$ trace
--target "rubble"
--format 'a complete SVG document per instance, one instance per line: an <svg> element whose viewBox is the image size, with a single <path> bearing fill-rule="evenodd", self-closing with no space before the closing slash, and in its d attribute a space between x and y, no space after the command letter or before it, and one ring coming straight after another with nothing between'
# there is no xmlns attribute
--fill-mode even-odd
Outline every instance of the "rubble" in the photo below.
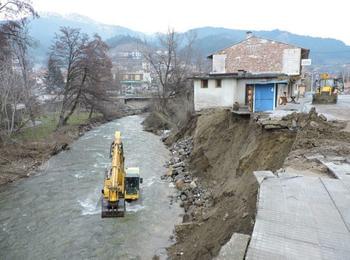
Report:
<svg viewBox="0 0 350 260"><path fill-rule="evenodd" d="M280 118L269 119L269 115L255 115L250 120L234 117L230 111L219 110L202 113L196 120L195 127L191 126L191 130L182 130L180 134L176 135L176 139L189 135L193 136L193 140L186 138L179 141L171 147L172 156L167 166L171 168L175 165L174 176L166 178L170 182L180 179L184 179L184 186L174 197L174 201L178 200L185 211L182 225L176 226L175 230L176 242L168 250L171 259L211 259L218 254L222 245L226 243L233 233L251 234L255 221L258 187L258 183L254 175L253 171L268 169L282 176L289 174L290 169L310 175L327 176L327 168L318 164L317 158L330 157L335 158L337 163L348 160L350 136L348 132L340 131L347 125L339 121L327 121L313 109L308 113L293 113ZM183 252L183 257L178 257L178 252ZM190 151L189 157L183 154Z"/></svg>
<svg viewBox="0 0 350 260"><path fill-rule="evenodd" d="M276 130L281 129L298 130L303 128L307 125L309 125L313 128L317 128L321 126L319 125L327 122L327 118L322 114L318 114L315 108L312 108L309 113L295 113L297 112L292 113L280 118L275 117L271 117L267 114L256 114L253 119L261 127L266 130Z"/></svg>
<svg viewBox="0 0 350 260"><path fill-rule="evenodd" d="M183 223L188 223L197 220L202 213L203 208L213 207L214 203L211 194L201 186L197 179L192 176L188 168L188 160L191 154L193 147L193 142L192 138L184 138L173 144L169 149L172 155L170 160L165 165L169 170L161 178L174 184L178 191L176 195L175 201L180 200L180 206L184 208L185 213L183 216Z"/></svg>

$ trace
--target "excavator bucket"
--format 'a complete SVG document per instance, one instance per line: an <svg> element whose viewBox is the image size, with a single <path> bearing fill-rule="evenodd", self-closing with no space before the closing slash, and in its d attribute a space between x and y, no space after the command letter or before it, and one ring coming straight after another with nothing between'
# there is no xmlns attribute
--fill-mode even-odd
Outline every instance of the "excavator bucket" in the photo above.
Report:
<svg viewBox="0 0 350 260"><path fill-rule="evenodd" d="M319 93L317 93L313 95L312 104L336 104L337 102L337 94Z"/></svg>
<svg viewBox="0 0 350 260"><path fill-rule="evenodd" d="M119 199L119 201L117 203L113 204L109 203L108 201L103 198L102 199L102 210L101 217L104 218L105 218L124 217L125 213L125 200L123 199Z"/></svg>

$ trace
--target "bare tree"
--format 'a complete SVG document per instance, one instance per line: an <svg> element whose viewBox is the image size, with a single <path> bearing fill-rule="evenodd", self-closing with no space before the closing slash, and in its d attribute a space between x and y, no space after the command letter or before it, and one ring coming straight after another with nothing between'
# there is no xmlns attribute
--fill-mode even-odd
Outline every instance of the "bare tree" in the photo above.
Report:
<svg viewBox="0 0 350 260"><path fill-rule="evenodd" d="M62 95L63 95L63 99L57 128L64 126L76 108L79 100L82 93L82 89L86 79L87 70L86 66L84 49L88 41L88 36L81 33L79 29L65 27L61 27L59 34L55 35L55 40L51 48L50 57L56 62L57 66L65 72L66 76L64 88Z"/></svg>
<svg viewBox="0 0 350 260"><path fill-rule="evenodd" d="M0 113L0 128L5 130L5 134L10 135L15 129L18 130L26 124L17 118L17 111L21 103L25 103L28 114L31 118L33 114L31 103L33 103L33 96L30 90L30 62L28 58L28 49L30 42L26 26L29 18L38 16L32 6L30 1L9 0L0 2L0 18L5 19L0 25Z"/></svg>
<svg viewBox="0 0 350 260"><path fill-rule="evenodd" d="M149 47L143 51L144 56L151 65L153 73L158 83L158 97L160 105L159 108L162 110L166 109L167 105L167 101L170 97L175 96L182 92L186 86L187 78L190 74L192 70L192 46L195 39L194 35L181 36L176 33L174 29L169 29L167 33L158 35L158 43L157 47Z"/></svg>
<svg viewBox="0 0 350 260"><path fill-rule="evenodd" d="M27 0L8 0L0 2L0 13L7 19L11 19L22 18L30 16L37 16L36 12L32 6L32 2Z"/></svg>
<svg viewBox="0 0 350 260"><path fill-rule="evenodd" d="M17 34L18 37L12 38L11 42L13 53L13 55L16 60L17 66L20 70L22 78L23 101L28 112L29 118L35 126L36 106L36 101L35 97L33 93L33 88L34 82L32 78L32 64L29 57L29 47L33 47L33 41L29 35L28 30L28 20L24 19L22 22L21 29Z"/></svg>
<svg viewBox="0 0 350 260"><path fill-rule="evenodd" d="M63 103L57 128L64 126L79 105L82 105L90 109L90 116L94 109L104 110L100 102L109 100L105 91L110 87L112 81L112 72L111 74L112 63L107 53L108 47L97 34L90 41L87 36L81 33L79 29L65 28L61 28L59 35L56 35L56 39L51 49L51 57L60 68L66 72L65 86L63 92Z"/></svg>
<svg viewBox="0 0 350 260"><path fill-rule="evenodd" d="M23 26L30 17L35 18L39 17L37 13L32 6L31 1L27 0L6 0L0 2L0 19L4 19L6 21L1 23L0 28L0 46L5 45L9 39L17 39L22 37L22 32Z"/></svg>
<svg viewBox="0 0 350 260"><path fill-rule="evenodd" d="M1 104L0 111L0 117L1 127L6 130L6 134L11 135L15 128L16 120L17 105L19 104L22 98L22 93L20 83L21 79L19 74L14 71L11 66L2 62L0 66L0 106Z"/></svg>
<svg viewBox="0 0 350 260"><path fill-rule="evenodd" d="M90 108L90 118L94 109L100 110L103 114L104 110L101 106L101 101L109 101L106 90L111 88L113 80L111 69L112 69L112 64L111 60L108 55L108 47L106 43L102 41L101 36L95 35L93 39L89 42L84 50L85 56L85 62L87 70L87 79L86 85L82 93L83 103L87 108Z"/></svg>

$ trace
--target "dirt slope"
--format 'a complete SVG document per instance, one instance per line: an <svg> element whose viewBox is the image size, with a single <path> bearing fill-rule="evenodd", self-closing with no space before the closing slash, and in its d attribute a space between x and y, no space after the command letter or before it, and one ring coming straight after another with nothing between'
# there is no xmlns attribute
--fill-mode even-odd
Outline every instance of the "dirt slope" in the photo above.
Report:
<svg viewBox="0 0 350 260"><path fill-rule="evenodd" d="M210 259L217 254L223 244L229 240L233 232L238 232L250 234L253 228L255 216L256 204L257 184L252 172L256 170L276 170L282 166L284 161L291 149L295 138L295 133L283 130L270 132L264 131L255 123L249 120L235 117L228 111L212 110L196 118L196 127L192 129L193 143L193 151L189 162L191 171L198 177L200 181L211 193L214 199L214 206L207 208L198 208L196 212L196 220L176 227L177 243L168 250L172 259Z"/></svg>

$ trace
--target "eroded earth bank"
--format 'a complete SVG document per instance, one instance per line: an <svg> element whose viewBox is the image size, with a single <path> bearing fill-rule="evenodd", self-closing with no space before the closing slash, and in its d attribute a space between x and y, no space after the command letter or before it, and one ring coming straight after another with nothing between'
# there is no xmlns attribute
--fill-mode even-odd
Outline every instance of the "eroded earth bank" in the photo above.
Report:
<svg viewBox="0 0 350 260"><path fill-rule="evenodd" d="M229 111L221 110L209 110L193 118L184 128L165 140L170 145L170 149L173 155L168 164L170 170L163 178L175 184L178 189L178 193L174 200L180 200L180 205L184 208L183 223L176 226L175 230L177 242L167 250L172 259L211 259L217 255L220 249L230 238L234 232L251 234L255 220L258 185L252 171L261 170L270 170L276 173L287 171L291 169L312 175L328 175L327 170L315 161L311 159L312 155L319 154L330 156L348 156L350 151L350 133L344 131L345 123L339 122L328 122L324 116L318 114L313 110L307 114L292 114L278 120L269 118L259 115L249 119L236 116Z"/></svg>

